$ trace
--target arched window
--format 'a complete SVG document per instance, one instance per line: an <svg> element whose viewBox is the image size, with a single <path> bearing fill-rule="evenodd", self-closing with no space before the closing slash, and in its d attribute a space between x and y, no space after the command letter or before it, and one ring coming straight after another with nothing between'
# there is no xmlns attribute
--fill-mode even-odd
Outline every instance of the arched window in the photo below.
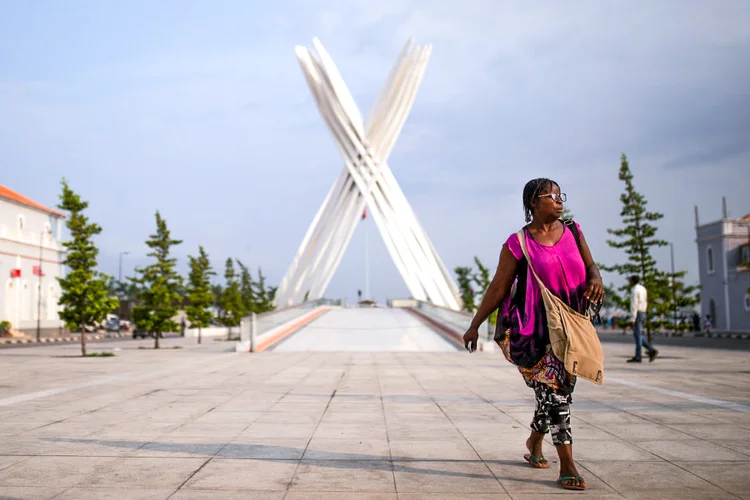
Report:
<svg viewBox="0 0 750 500"><path fill-rule="evenodd" d="M750 290L747 291L744 298L744 307L747 312L750 312Z"/></svg>
<svg viewBox="0 0 750 500"><path fill-rule="evenodd" d="M711 245L708 245L707 248L706 252L707 272L710 274L715 274L714 255L713 249Z"/></svg>
<svg viewBox="0 0 750 500"><path fill-rule="evenodd" d="M24 215L20 214L19 214L17 218L17 229L20 235L24 230L25 223L25 219Z"/></svg>

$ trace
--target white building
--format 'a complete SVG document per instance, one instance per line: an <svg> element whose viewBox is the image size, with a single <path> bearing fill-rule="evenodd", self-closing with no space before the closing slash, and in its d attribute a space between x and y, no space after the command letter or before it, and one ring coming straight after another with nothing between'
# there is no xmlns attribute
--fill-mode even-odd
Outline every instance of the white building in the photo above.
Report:
<svg viewBox="0 0 750 500"><path fill-rule="evenodd" d="M62 291L56 278L63 275L64 248L61 244L63 214L31 200L0 184L0 321L9 321L15 330L30 332L37 328L37 319L41 317L40 325L43 330L57 329L60 325L58 300Z"/></svg>

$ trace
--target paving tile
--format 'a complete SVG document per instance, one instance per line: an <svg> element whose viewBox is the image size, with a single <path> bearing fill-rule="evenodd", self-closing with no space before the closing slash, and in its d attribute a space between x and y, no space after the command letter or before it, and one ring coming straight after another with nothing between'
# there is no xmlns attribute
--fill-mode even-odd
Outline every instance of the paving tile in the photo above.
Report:
<svg viewBox="0 0 750 500"><path fill-rule="evenodd" d="M675 462L675 464L687 470L713 484L736 495L746 496L750 496L750 460L744 463L730 462Z"/></svg>
<svg viewBox="0 0 750 500"><path fill-rule="evenodd" d="M307 438L243 438L234 440L221 450L218 454L219 457L226 458L231 458L291 460L298 460L302 458L304 452L308 442Z"/></svg>
<svg viewBox="0 0 750 500"><path fill-rule="evenodd" d="M323 460L303 460L292 480L289 491L385 492L395 492L392 465L389 461Z"/></svg>
<svg viewBox="0 0 750 500"><path fill-rule="evenodd" d="M620 440L614 438L606 440L594 440L576 441L574 436L574 443L573 447L575 459L583 461L611 461L615 460L632 462L641 461L661 461L662 458L640 447L643 443L636 445Z"/></svg>
<svg viewBox="0 0 750 500"><path fill-rule="evenodd" d="M676 430L701 439L712 440L735 440L746 441L750 440L750 430L746 429L740 428L735 424L723 424L714 423L710 424L678 424L669 426Z"/></svg>
<svg viewBox="0 0 750 500"><path fill-rule="evenodd" d="M284 498L284 500L398 500L400 497L395 493L352 492L350 491L345 492L323 491L299 491L291 490Z"/></svg>
<svg viewBox="0 0 750 500"><path fill-rule="evenodd" d="M390 439L390 446L391 455L393 461L412 460L422 461L429 460L479 460L479 456L468 442L464 439L446 440L418 440L412 441Z"/></svg>
<svg viewBox="0 0 750 500"><path fill-rule="evenodd" d="M15 455L10 455L4 456L0 455L0 470L1 470L24 461L32 457L31 456Z"/></svg>
<svg viewBox="0 0 750 500"><path fill-rule="evenodd" d="M0 487L0 498L12 500L45 500L55 498L61 493L65 491L65 488L59 487L42 487L20 486L8 486L4 485Z"/></svg>
<svg viewBox="0 0 750 500"><path fill-rule="evenodd" d="M308 446L303 458L306 460L370 460L382 461L390 459L389 444L387 440L383 439L334 439L313 437Z"/></svg>
<svg viewBox="0 0 750 500"><path fill-rule="evenodd" d="M266 424L254 423L238 434L235 438L266 438L273 437L296 438L311 438L316 430L316 426L289 425L279 424Z"/></svg>
<svg viewBox="0 0 750 500"><path fill-rule="evenodd" d="M677 426L668 426L649 422L641 424L623 424L606 426L607 431L621 439L631 442L635 442L656 440L691 440L695 437L677 429ZM579 434L577 426L574 422L574 439L579 440Z"/></svg>
<svg viewBox="0 0 750 500"><path fill-rule="evenodd" d="M722 447L731 449L749 457L750 457L750 440L746 440L742 441L738 440L709 440L713 443Z"/></svg>
<svg viewBox="0 0 750 500"><path fill-rule="evenodd" d="M672 461L707 461L711 460L722 461L747 461L748 457L745 455L709 442L694 440L690 441L682 440L677 441L651 441L639 443L643 448L665 460Z"/></svg>
<svg viewBox="0 0 750 500"><path fill-rule="evenodd" d="M266 491L275 490L282 491L286 490L299 464L298 460L273 460L221 459L215 458L198 471L183 487L184 490L253 490Z"/></svg>
<svg viewBox="0 0 750 500"><path fill-rule="evenodd" d="M60 496L56 496L54 500L166 500L174 492L174 488L164 489L139 489L134 486L126 488L83 488L77 487L71 488L65 491Z"/></svg>
<svg viewBox="0 0 750 500"><path fill-rule="evenodd" d="M531 467L525 462L516 461L510 462L497 461L488 463L489 467L496 476L503 487L513 498L520 494L547 495L565 492L557 482L560 475L557 462L550 460L550 467L546 469L536 469ZM579 466L579 473L584 479L588 487L587 492L597 498L601 495L618 494L613 489L594 475Z"/></svg>
<svg viewBox="0 0 750 500"><path fill-rule="evenodd" d="M376 425L348 424L334 424L319 425L315 431L315 438L334 439L387 439L386 427L384 423Z"/></svg>
<svg viewBox="0 0 750 500"><path fill-rule="evenodd" d="M637 462L633 463L615 462L582 462L582 465L611 487L628 498L637 498L640 494L644 498L667 498L684 498L695 495L691 498L706 498L710 495L723 495L726 499L726 492L691 473L675 465L665 462Z"/></svg>
<svg viewBox="0 0 750 500"><path fill-rule="evenodd" d="M505 490L483 462L479 461L465 462L433 461L429 462L394 462L393 467L396 484L397 493L451 493L455 494L478 493L505 493Z"/></svg>
<svg viewBox="0 0 750 500"><path fill-rule="evenodd" d="M398 500L454 500L457 498L455 494L427 493L428 494L418 493L398 493ZM511 498L515 499L517 497L512 497L505 493L487 494L480 494L462 493L460 497L461 499L470 500L511 500Z"/></svg>
<svg viewBox="0 0 750 500"><path fill-rule="evenodd" d="M147 457L156 458L191 458L210 457L215 455L230 442L228 439L209 437L199 438L163 437L156 440L145 443L142 447L130 454L131 457L143 458Z"/></svg>
<svg viewBox="0 0 750 500"><path fill-rule="evenodd" d="M385 417L382 411L377 410L365 413L336 411L332 411L329 409L324 415L320 423L324 425L337 424L368 424L381 425L385 423Z"/></svg>
<svg viewBox="0 0 750 500"><path fill-rule="evenodd" d="M250 425L266 414L262 412L248 412L226 411L210 411L212 412L205 413L195 418L192 422L196 424L207 425L237 424L235 423Z"/></svg>
<svg viewBox="0 0 750 500"><path fill-rule="evenodd" d="M241 490L237 491L223 490L208 490L180 489L168 500L285 500L286 491L263 491Z"/></svg>
<svg viewBox="0 0 750 500"><path fill-rule="evenodd" d="M55 487L66 487L73 486L96 473L101 468L117 459L111 458L68 456L64 457L50 456L35 456L0 471L0 489L10 486L36 487L53 482Z"/></svg>
<svg viewBox="0 0 750 500"><path fill-rule="evenodd" d="M136 485L140 488L177 488L185 481L209 459L203 458L162 458L140 457L127 457L115 459L102 466L93 474L87 477L85 481L76 485L80 487L98 487L127 488Z"/></svg>
<svg viewBox="0 0 750 500"><path fill-rule="evenodd" d="M204 437L227 438L233 438L249 427L249 424L240 422L240 423L203 424L197 423L189 423L163 434L172 438L187 437Z"/></svg>

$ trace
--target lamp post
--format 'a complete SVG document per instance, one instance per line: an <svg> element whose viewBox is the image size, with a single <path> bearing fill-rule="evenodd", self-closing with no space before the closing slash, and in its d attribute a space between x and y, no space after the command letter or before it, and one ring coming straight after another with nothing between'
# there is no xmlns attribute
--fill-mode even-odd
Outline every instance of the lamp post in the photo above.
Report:
<svg viewBox="0 0 750 500"><path fill-rule="evenodd" d="M122 259L123 255L128 255L131 253L128 251L123 251L119 253L119 263L118 280L118 284L122 283Z"/></svg>
<svg viewBox="0 0 750 500"><path fill-rule="evenodd" d="M677 313L676 290L675 270L674 265L674 252L673 243L669 242L670 250L671 272L671 281L670 283L671 287L673 310L673 330L676 335L677 331Z"/></svg>
<svg viewBox="0 0 750 500"><path fill-rule="evenodd" d="M42 280L43 276L42 269L43 245L43 239L44 233L40 233L39 257L38 272L39 275L37 301L37 315L36 338L36 342L40 344L41 330L41 307L42 285Z"/></svg>

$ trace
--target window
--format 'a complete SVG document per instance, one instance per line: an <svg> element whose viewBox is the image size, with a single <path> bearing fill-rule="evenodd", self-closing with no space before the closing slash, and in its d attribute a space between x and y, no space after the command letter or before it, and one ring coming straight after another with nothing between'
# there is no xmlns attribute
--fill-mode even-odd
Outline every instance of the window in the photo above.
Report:
<svg viewBox="0 0 750 500"><path fill-rule="evenodd" d="M744 307L747 312L750 312L750 291L747 291L744 298Z"/></svg>
<svg viewBox="0 0 750 500"><path fill-rule="evenodd" d="M24 216L19 214L17 220L17 228L19 233L24 231L25 220Z"/></svg>
<svg viewBox="0 0 750 500"><path fill-rule="evenodd" d="M706 252L707 270L708 274L715 274L714 255L712 246L708 245Z"/></svg>

